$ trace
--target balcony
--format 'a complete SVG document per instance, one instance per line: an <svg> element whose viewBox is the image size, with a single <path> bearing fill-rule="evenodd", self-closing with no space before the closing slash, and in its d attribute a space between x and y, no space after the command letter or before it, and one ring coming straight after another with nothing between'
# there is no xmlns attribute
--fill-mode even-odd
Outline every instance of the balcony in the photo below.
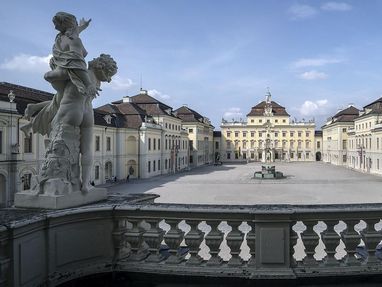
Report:
<svg viewBox="0 0 382 287"><path fill-rule="evenodd" d="M380 247L381 233L382 204L342 205L276 205L230 206L159 204L151 203L156 196L146 195L143 200L138 196L127 201L119 197L109 197L108 202L67 210L43 212L18 209L2 210L0 214L3 224L0 228L0 286L36 286L42 284L55 286L71 280L98 273L133 274L176 277L180 274L190 282L196 278L211 279L253 281L264 280L290 282L316 282L320 280L338 280L339 276L353 280L369 276L381 275L382 269L382 256Z"/></svg>

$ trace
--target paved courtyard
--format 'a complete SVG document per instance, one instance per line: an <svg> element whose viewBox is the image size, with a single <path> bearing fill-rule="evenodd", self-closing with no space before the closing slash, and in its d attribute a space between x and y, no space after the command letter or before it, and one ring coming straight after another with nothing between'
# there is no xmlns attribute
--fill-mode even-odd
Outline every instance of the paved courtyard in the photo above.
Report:
<svg viewBox="0 0 382 287"><path fill-rule="evenodd" d="M138 193L153 193L161 196L155 202L162 203L213 204L247 205L260 204L330 204L353 203L382 203L382 177L364 174L344 168L320 162L313 162L309 163L275 163L276 170L283 172L286 178L278 180L253 180L253 172L261 170L261 163L237 164L225 164L221 166L205 166L174 175L160 176L154 178L139 180L134 180L128 183L115 184L108 189L111 194Z"/></svg>

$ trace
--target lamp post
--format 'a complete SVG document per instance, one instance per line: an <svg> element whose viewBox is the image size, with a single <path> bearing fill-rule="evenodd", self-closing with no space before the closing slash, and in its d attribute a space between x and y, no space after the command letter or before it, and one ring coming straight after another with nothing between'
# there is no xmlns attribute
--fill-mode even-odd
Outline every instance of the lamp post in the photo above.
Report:
<svg viewBox="0 0 382 287"><path fill-rule="evenodd" d="M362 168L363 160L363 156L365 147L362 145L358 145L358 153L360 157L360 168Z"/></svg>

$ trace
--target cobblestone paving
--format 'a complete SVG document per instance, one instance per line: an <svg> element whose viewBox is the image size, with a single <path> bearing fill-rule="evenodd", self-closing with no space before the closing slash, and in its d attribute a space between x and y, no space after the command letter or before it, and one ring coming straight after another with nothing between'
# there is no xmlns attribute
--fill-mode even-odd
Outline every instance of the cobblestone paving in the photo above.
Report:
<svg viewBox="0 0 382 287"><path fill-rule="evenodd" d="M251 205L256 204L330 204L353 203L382 203L382 177L378 176L360 173L352 170L319 162L309 163L275 163L276 170L283 172L286 178L278 180L258 180L253 178L254 172L261 170L261 163L237 164L225 164L221 166L205 166L174 175L164 176L159 176L145 180L137 180L126 183L119 184L109 187L109 192L116 194L133 193L154 193L161 196L155 202L166 203Z"/></svg>

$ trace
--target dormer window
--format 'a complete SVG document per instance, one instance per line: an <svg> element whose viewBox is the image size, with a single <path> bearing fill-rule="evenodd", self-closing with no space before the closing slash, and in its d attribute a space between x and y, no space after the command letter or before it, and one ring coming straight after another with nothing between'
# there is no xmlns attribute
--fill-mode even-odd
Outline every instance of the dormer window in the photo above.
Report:
<svg viewBox="0 0 382 287"><path fill-rule="evenodd" d="M112 116L110 115L106 115L104 116L104 120L105 120L107 124L111 124L111 122Z"/></svg>

